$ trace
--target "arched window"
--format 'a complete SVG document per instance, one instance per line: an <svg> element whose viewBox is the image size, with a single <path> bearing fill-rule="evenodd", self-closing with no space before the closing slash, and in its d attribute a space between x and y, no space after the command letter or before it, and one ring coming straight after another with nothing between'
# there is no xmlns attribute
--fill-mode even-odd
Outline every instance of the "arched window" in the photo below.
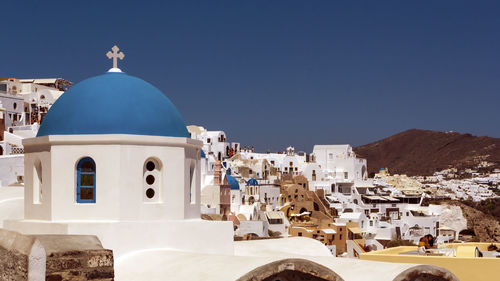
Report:
<svg viewBox="0 0 500 281"><path fill-rule="evenodd" d="M315 211L319 211L320 209L319 210L319 205L315 202L313 202L314 209Z"/></svg>
<svg viewBox="0 0 500 281"><path fill-rule="evenodd" d="M42 185L43 181L42 174L42 167L40 159L36 159L33 166L33 203L36 204L41 204L42 202Z"/></svg>
<svg viewBox="0 0 500 281"><path fill-rule="evenodd" d="M159 161L153 158L150 158L145 161L143 169L143 186L144 184L143 200L146 202L158 202L160 199L160 193L159 195L160 187L161 165Z"/></svg>
<svg viewBox="0 0 500 281"><path fill-rule="evenodd" d="M194 160L192 160L190 164L190 168L189 187L190 188L189 195L190 200L189 198L191 204L195 204L196 202L196 173L195 175L196 169L195 170L196 164Z"/></svg>
<svg viewBox="0 0 500 281"><path fill-rule="evenodd" d="M95 163L93 159L89 157L85 157L78 162L77 167L77 203L96 203L96 167Z"/></svg>

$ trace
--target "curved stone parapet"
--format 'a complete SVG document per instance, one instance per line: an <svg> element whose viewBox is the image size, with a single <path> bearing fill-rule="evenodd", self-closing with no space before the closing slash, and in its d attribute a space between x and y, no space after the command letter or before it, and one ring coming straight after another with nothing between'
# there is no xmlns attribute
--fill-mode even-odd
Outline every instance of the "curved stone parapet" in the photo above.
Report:
<svg viewBox="0 0 500 281"><path fill-rule="evenodd" d="M239 281L254 281L261 280L265 281L284 280L303 280L326 281L345 281L339 275L327 267L305 259L291 258L293 259L283 259L266 264L256 268L236 280Z"/></svg>
<svg viewBox="0 0 500 281"><path fill-rule="evenodd" d="M440 267L429 265L419 265L410 268L402 272L395 277L393 281L460 281L453 273L446 269Z"/></svg>

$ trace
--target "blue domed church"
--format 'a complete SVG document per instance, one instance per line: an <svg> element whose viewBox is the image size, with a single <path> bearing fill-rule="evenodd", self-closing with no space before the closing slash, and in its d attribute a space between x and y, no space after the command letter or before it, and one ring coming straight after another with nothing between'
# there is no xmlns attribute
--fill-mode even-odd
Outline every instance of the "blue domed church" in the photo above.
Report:
<svg viewBox="0 0 500 281"><path fill-rule="evenodd" d="M142 79L126 74L117 68L115 55L119 49L114 47L112 55L115 64L107 73L87 79L75 85L60 97L48 112L35 138L24 140L25 156L25 219L18 221L5 221L6 228L28 234L94 234L100 238L104 246L113 249L116 256L139 249L168 247L185 250L196 249L202 242L210 253L232 252L232 246L226 242L232 240L232 225L228 223L209 223L200 219L200 157L202 142L190 138L184 122L178 110L160 90ZM200 232L206 237L206 241L199 241Z"/></svg>

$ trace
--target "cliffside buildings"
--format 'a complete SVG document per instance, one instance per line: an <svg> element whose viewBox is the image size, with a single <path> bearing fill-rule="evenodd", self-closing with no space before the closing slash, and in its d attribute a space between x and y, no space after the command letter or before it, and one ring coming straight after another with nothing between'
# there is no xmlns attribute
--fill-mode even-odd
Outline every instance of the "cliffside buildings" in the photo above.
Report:
<svg viewBox="0 0 500 281"><path fill-rule="evenodd" d="M0 183L5 185L23 183L24 174L23 161L24 148L22 142L23 139L36 136L41 122L52 105L64 92L72 83L60 78L48 79L30 79L0 78L0 164L3 168L0 171Z"/></svg>

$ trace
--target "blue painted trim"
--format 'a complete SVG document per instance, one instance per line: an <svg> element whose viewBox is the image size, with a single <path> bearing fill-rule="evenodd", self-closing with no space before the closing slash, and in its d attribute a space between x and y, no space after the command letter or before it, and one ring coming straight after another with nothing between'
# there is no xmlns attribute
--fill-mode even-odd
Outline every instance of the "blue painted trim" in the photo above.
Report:
<svg viewBox="0 0 500 281"><path fill-rule="evenodd" d="M77 166L77 186L76 199L77 203L96 203L96 165L93 159L89 157L85 157L85 158L80 159ZM83 188L91 188L94 190L93 193L93 199L91 200L84 200L80 199L81 177L81 175L86 175L84 174L93 175L94 180L93 185L92 187L86 186ZM94 171L93 173L85 172L81 172L81 168L82 164L90 161L94 167Z"/></svg>

